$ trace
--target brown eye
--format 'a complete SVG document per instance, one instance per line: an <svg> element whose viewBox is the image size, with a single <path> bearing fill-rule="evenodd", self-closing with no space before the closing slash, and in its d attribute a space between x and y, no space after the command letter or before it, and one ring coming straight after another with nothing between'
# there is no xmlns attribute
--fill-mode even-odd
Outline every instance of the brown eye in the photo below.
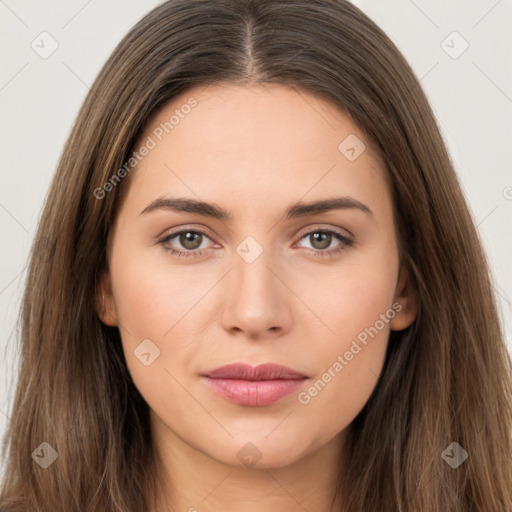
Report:
<svg viewBox="0 0 512 512"><path fill-rule="evenodd" d="M326 232L316 232L309 234L309 239L313 248L318 249L325 249L329 247L333 238L331 234Z"/></svg>
<svg viewBox="0 0 512 512"><path fill-rule="evenodd" d="M305 233L300 240L306 240L310 245L310 247L304 246L303 247L312 251L317 255L326 256L332 256L341 252L347 249L354 244L353 240L347 236L335 230L329 229L316 229L316 230ZM339 242L336 245L332 246L333 241Z"/></svg>
<svg viewBox="0 0 512 512"><path fill-rule="evenodd" d="M202 239L202 234L198 232L190 231L186 231L179 234L179 242L182 246L184 248L188 250L196 250L201 245Z"/></svg>
<svg viewBox="0 0 512 512"><path fill-rule="evenodd" d="M183 257L188 257L199 256L203 253L203 249L207 249L210 247L201 247L201 246L205 240L210 240L210 237L205 233L199 230L184 229L184 230L174 232L168 235L159 242L164 248L164 249L172 254Z"/></svg>

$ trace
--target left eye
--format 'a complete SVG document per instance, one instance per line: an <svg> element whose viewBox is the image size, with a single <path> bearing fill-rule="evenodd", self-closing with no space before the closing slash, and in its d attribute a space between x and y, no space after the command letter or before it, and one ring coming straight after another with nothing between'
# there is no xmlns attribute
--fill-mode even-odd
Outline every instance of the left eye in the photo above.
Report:
<svg viewBox="0 0 512 512"><path fill-rule="evenodd" d="M351 245L352 241L347 237L336 231L325 229L318 229L307 233L299 240L307 239L313 246L309 248L318 252L334 252L342 249L346 246ZM334 238L341 242L332 250L327 250Z"/></svg>

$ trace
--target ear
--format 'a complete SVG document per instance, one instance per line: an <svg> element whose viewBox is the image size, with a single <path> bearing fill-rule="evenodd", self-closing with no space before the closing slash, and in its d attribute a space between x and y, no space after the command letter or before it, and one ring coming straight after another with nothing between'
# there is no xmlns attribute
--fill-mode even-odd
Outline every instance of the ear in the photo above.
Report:
<svg viewBox="0 0 512 512"><path fill-rule="evenodd" d="M96 292L97 312L100 319L103 323L109 326L118 326L118 320L117 309L115 303L109 274L107 271L103 271L99 280Z"/></svg>
<svg viewBox="0 0 512 512"><path fill-rule="evenodd" d="M391 329L397 331L402 330L410 326L417 316L418 308L418 298L417 291L412 280L408 266L404 264L401 264L395 295L393 303L398 303L400 306L395 309L396 313L390 323Z"/></svg>

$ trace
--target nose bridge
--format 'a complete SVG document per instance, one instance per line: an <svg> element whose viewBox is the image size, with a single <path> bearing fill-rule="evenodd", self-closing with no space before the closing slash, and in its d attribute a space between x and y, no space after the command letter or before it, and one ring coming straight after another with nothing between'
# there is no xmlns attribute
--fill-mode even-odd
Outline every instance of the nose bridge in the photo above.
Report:
<svg viewBox="0 0 512 512"><path fill-rule="evenodd" d="M233 266L228 293L229 297L225 297L223 319L224 327L229 330L240 330L244 331L252 336L256 336L270 329L283 328L288 321L290 316L287 310L286 299L283 294L283 285L274 274L279 265L275 260L274 251L262 240L263 236L259 236L261 242L254 236L248 236L239 243L233 256Z"/></svg>
<svg viewBox="0 0 512 512"><path fill-rule="evenodd" d="M258 236L259 242L254 236L250 235L242 240L236 248L236 254L234 258L234 273L233 278L235 282L235 287L239 292L249 296L253 300L268 294L276 287L275 278L269 268L273 266L273 252L267 239L263 240L261 235Z"/></svg>

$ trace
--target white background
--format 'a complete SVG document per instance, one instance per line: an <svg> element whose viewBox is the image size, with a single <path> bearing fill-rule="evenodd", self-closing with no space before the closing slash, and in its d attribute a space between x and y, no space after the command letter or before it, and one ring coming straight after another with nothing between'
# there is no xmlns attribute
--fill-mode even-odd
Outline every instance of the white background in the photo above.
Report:
<svg viewBox="0 0 512 512"><path fill-rule="evenodd" d="M74 0L70 1L0 0L0 28L3 43L0 49L0 145L0 237L2 246L0 257L0 436L6 429L13 390L10 385L17 362L18 337L15 327L26 271L27 257L44 200L62 148L87 91L105 61L117 43L136 21L159 2L152 0ZM512 354L512 228L512 30L512 0L480 0L473 2L461 0L404 0L370 1L353 1L385 30L402 51L420 79L434 109L457 170L491 263L509 349ZM42 31L47 31L58 43L58 49L45 60L30 47L33 41L39 42ZM465 46L464 40L470 46L457 58L451 58Z"/></svg>

